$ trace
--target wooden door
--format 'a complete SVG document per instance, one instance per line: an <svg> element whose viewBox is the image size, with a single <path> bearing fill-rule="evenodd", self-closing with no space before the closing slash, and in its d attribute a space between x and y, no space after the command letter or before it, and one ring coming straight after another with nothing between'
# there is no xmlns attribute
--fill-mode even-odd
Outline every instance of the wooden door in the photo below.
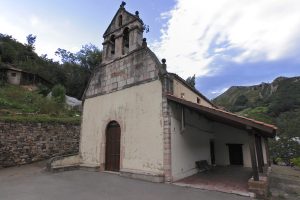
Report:
<svg viewBox="0 0 300 200"><path fill-rule="evenodd" d="M119 124L116 122L110 122L108 126L106 132L106 149L105 166L105 170L110 171L119 171L120 169L120 132L121 132Z"/></svg>
<svg viewBox="0 0 300 200"><path fill-rule="evenodd" d="M228 144L229 152L229 156L230 164L233 165L243 165L243 155L242 144Z"/></svg>

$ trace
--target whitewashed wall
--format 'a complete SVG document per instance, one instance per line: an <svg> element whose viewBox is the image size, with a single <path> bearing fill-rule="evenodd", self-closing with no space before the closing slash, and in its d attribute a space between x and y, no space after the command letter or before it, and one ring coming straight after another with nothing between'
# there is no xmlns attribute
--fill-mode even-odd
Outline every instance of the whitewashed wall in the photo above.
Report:
<svg viewBox="0 0 300 200"><path fill-rule="evenodd" d="M185 110L186 125L183 133L181 130L181 107L172 103L171 110L171 135L172 165L172 173L173 181L189 176L193 174L198 173L194 162L201 160L207 160L210 164L210 151L209 140L214 137L211 132L211 123L196 113Z"/></svg>
<svg viewBox="0 0 300 200"><path fill-rule="evenodd" d="M197 103L197 98L201 99L200 100L199 106L200 105L208 107L212 107L212 105L206 100L190 89L183 84L179 81L175 79L173 81L173 95L179 98L181 98L181 94L183 93L184 95L184 99L188 101L190 101L194 103Z"/></svg>
<svg viewBox="0 0 300 200"><path fill-rule="evenodd" d="M230 126L208 120L196 112L194 111L185 110L186 127L184 131L181 131L181 106L173 103L171 105L171 128L172 172L173 181L175 181L194 174L197 173L195 162L201 160L206 160L209 164L211 163L210 146L210 141L212 138L215 142L215 154L216 164L223 166L230 165L229 156L229 150L227 144L242 144L244 167L251 167L251 162L249 146L249 137L247 132Z"/></svg>
<svg viewBox="0 0 300 200"><path fill-rule="evenodd" d="M112 93L88 99L84 102L84 107L80 148L80 153L82 157L82 165L89 166L104 166L105 160L105 130L108 123L113 120L117 121L120 125L121 129L121 157L120 170L132 171L144 173L159 174L163 174L163 140L162 101L162 88L160 80L157 80L152 82L135 86Z"/></svg>
<svg viewBox="0 0 300 200"><path fill-rule="evenodd" d="M19 85L21 80L21 72L11 71L13 70L8 70L7 73L7 81L11 84L15 85ZM14 74L15 74L15 76L11 75Z"/></svg>
<svg viewBox="0 0 300 200"><path fill-rule="evenodd" d="M251 167L251 161L249 145L249 138L248 134L245 130L241 130L230 126L215 122L213 126L213 130L215 137L215 150L216 164L219 165L230 165L229 157L229 153L228 146L225 144L244 144L242 145L243 153L243 159L244 167Z"/></svg>

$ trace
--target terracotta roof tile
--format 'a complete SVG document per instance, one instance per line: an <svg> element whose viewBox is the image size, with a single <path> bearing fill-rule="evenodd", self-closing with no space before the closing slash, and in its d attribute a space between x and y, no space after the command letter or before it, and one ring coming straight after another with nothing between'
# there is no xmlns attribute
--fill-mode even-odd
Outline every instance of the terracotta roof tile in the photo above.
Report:
<svg viewBox="0 0 300 200"><path fill-rule="evenodd" d="M166 94L168 99L192 108L202 112L205 114L207 114L228 120L236 123L243 124L246 128L247 126L252 127L261 131L268 134L266 135L269 137L273 137L276 135L277 127L273 125L269 124L249 118L241 116L238 115L218 108L212 107L208 107L197 104L193 102L188 101L184 99L176 97L170 94Z"/></svg>

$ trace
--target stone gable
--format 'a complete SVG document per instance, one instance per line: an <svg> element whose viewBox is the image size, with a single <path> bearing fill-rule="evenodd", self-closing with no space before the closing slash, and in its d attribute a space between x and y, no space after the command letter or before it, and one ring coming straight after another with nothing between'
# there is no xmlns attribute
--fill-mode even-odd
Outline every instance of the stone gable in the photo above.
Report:
<svg viewBox="0 0 300 200"><path fill-rule="evenodd" d="M135 85L140 84L158 79L161 67L160 63L156 57L153 57L153 53L147 47L143 47L136 51L132 52L121 58L113 60L113 62L102 65L95 71L91 79L87 90L85 94L85 98L88 98L124 89Z"/></svg>
<svg viewBox="0 0 300 200"><path fill-rule="evenodd" d="M103 37L104 36L105 38L105 36L110 34L117 30L121 27L127 26L127 25L132 23L136 21L138 21L142 22L138 15L134 15L128 12L123 8L120 8L115 15L110 24L104 33ZM120 20L120 16L122 16L122 25L120 26L119 21Z"/></svg>

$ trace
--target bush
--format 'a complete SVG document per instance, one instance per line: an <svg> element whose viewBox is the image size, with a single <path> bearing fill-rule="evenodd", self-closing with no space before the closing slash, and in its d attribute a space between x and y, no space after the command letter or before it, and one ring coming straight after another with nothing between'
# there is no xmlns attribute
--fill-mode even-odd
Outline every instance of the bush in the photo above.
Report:
<svg viewBox="0 0 300 200"><path fill-rule="evenodd" d="M59 84L57 85L55 85L52 90L52 96L56 102L61 103L65 103L65 97L66 91L65 87Z"/></svg>
<svg viewBox="0 0 300 200"><path fill-rule="evenodd" d="M46 101L42 103L44 104L40 105L40 108L39 113L42 114L48 114L52 116L57 116L63 114L65 111L64 106L60 103L54 100L50 99L47 101Z"/></svg>
<svg viewBox="0 0 300 200"><path fill-rule="evenodd" d="M271 157L274 158L280 158L285 164L290 165L290 163L291 159L295 158L300 157L300 146L297 141L296 141L292 138L286 137L282 137L276 140L271 140L270 143L270 147Z"/></svg>
<svg viewBox="0 0 300 200"><path fill-rule="evenodd" d="M300 157L295 158L291 159L291 163L296 166L299 167L300 167Z"/></svg>
<svg viewBox="0 0 300 200"><path fill-rule="evenodd" d="M274 159L274 163L279 164L279 163L283 163L283 162L282 158L278 158L280 157Z"/></svg>
<svg viewBox="0 0 300 200"><path fill-rule="evenodd" d="M48 95L49 94L51 90L46 86L41 84L39 84L38 87L38 93L44 96L44 97Z"/></svg>

